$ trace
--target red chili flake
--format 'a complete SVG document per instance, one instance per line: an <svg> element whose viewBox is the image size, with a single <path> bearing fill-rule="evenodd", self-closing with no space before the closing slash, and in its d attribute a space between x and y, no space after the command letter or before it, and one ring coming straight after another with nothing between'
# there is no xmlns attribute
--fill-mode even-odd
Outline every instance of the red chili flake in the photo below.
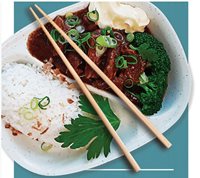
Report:
<svg viewBox="0 0 200 178"><path fill-rule="evenodd" d="M26 135L31 136L32 136L32 133L30 132Z"/></svg>
<svg viewBox="0 0 200 178"><path fill-rule="evenodd" d="M21 134L21 132L12 127L11 128L13 136L18 136L16 135Z"/></svg>
<svg viewBox="0 0 200 178"><path fill-rule="evenodd" d="M39 129L42 124L40 121L39 121L37 121L37 125Z"/></svg>
<svg viewBox="0 0 200 178"><path fill-rule="evenodd" d="M49 128L47 127L41 134L40 132L41 135L47 132Z"/></svg>
<svg viewBox="0 0 200 178"><path fill-rule="evenodd" d="M62 115L62 123L64 124L65 117L64 116L64 112Z"/></svg>
<svg viewBox="0 0 200 178"><path fill-rule="evenodd" d="M5 128L9 129L11 126L9 123L6 123L5 126Z"/></svg>
<svg viewBox="0 0 200 178"><path fill-rule="evenodd" d="M74 102L72 99L68 98L67 101L70 105L71 104Z"/></svg>

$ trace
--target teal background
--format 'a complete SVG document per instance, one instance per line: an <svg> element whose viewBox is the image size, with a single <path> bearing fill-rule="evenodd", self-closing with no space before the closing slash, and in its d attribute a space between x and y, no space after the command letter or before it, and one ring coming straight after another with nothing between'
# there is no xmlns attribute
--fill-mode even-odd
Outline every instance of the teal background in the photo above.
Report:
<svg viewBox="0 0 200 178"><path fill-rule="evenodd" d="M165 171L161 172L156 171L150 172L149 171L145 172L135 173L131 171L111 171L113 172L97 171L92 172L86 171L82 172L63 176L55 176L55 178L100 178L103 176L104 178L111 177L119 178L117 177L130 178L132 177L137 178L188 178L188 107L183 114L180 120L170 129L164 134L173 144L172 148L168 150L163 148L156 140L152 141L148 144L134 151L134 156L142 168L172 168L175 170L173 172L169 172ZM179 37L185 51L186 55L188 55L188 2L153 2L167 17L171 23ZM28 24L34 21L34 20L28 9L35 2L15 2L14 7L14 28L15 32L16 32ZM48 13L49 13L69 5L73 4L75 2L36 2ZM15 162L14 177L17 178L44 178L44 176L37 175L26 170L20 166ZM122 157L109 163L103 165L97 168L118 168L120 169L125 168L130 168L125 159Z"/></svg>

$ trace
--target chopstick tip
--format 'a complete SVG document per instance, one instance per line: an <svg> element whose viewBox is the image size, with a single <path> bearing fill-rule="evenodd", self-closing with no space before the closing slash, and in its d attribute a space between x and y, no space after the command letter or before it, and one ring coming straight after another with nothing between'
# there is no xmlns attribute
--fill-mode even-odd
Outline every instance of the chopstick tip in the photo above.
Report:
<svg viewBox="0 0 200 178"><path fill-rule="evenodd" d="M29 10L32 11L33 11L32 7L29 7Z"/></svg>
<svg viewBox="0 0 200 178"><path fill-rule="evenodd" d="M38 8L40 7L36 4L33 5L37 8Z"/></svg>

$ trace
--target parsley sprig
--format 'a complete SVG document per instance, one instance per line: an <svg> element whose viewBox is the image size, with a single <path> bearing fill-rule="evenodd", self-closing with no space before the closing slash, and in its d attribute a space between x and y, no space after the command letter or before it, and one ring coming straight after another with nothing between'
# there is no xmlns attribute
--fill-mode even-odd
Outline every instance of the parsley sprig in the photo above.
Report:
<svg viewBox="0 0 200 178"><path fill-rule="evenodd" d="M107 129L99 118L96 112L88 100L85 95L81 95L79 99L80 106L79 106L81 110L86 114L82 115L78 115L78 118L74 119L71 120L71 124L69 124L65 125L66 131L60 132L60 135L56 138L55 139L57 142L62 143L61 147L66 148L66 147L70 147L71 149L75 149L87 146L87 158L88 160L96 158L98 158L102 151L104 151L103 152L106 158L110 152L110 146L112 139L112 137ZM94 94L93 96L95 100L101 109L104 113L111 124L115 130L117 130L120 124L120 120L119 119L113 112L110 106L108 99L98 95Z"/></svg>

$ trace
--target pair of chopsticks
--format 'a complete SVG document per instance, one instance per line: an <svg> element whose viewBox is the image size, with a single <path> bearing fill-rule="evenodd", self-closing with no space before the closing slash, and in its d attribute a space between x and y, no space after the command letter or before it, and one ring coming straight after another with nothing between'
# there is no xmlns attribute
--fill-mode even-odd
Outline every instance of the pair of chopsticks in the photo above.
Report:
<svg viewBox="0 0 200 178"><path fill-rule="evenodd" d="M130 101L120 89L116 87L116 86L98 67L70 38L39 6L35 5L35 6L38 10L54 27L68 42L76 51L90 66L110 87L127 105L135 114L143 123L161 142L166 148L170 148L171 147L171 143L165 137L150 121L146 116L142 114L140 110ZM120 148L131 165L136 172L140 171L140 167L130 153L110 123L107 119L105 115L100 108L94 99L92 95L85 84L83 82L72 66L59 47L53 39L48 31L39 18L33 10L31 7L30 10L37 21L55 49L76 81L90 102L108 130Z"/></svg>

